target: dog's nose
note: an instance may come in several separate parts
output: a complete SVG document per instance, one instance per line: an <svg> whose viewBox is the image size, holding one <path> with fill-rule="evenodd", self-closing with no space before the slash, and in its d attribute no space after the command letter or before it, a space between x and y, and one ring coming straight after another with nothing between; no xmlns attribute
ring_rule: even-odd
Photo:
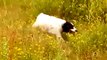
<svg viewBox="0 0 107 60"><path fill-rule="evenodd" d="M75 32L78 32L76 29Z"/></svg>

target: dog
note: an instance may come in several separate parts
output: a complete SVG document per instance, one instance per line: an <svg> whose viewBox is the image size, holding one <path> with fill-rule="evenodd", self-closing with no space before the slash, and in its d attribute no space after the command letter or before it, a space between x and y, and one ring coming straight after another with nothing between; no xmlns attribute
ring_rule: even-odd
<svg viewBox="0 0 107 60"><path fill-rule="evenodd" d="M41 29L43 31L45 31L51 34L53 34L58 38L63 38L62 35L63 32L68 33L73 33L77 32L77 30L74 26L73 23L71 23L65 20L52 16L46 15L48 14L41 13L38 15L36 20L32 26L33 27L35 27Z"/></svg>

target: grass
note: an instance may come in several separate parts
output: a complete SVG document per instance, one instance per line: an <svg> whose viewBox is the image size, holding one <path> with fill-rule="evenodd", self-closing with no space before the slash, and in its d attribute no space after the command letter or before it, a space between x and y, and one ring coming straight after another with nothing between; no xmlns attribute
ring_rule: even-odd
<svg viewBox="0 0 107 60"><path fill-rule="evenodd" d="M107 0L100 1L98 0L87 1L83 0L77 1L69 0L65 1L59 0L55 0L54 2L51 0L46 1L44 0L21 0L0 0L0 60L106 60L107 58L107 16L106 10L107 6L106 5ZM74 23L78 30L78 33L74 36L71 34L66 34L67 36L68 42L66 42L58 43L58 42L55 38L55 36L44 33L36 29L32 28L32 24L33 24L36 18L36 16L41 12L42 12L59 17L65 19Z"/></svg>

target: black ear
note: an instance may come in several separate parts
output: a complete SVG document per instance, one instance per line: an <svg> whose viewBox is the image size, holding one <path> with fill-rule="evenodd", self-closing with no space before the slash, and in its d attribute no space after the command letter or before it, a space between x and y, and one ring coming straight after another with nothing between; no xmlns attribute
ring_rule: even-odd
<svg viewBox="0 0 107 60"><path fill-rule="evenodd" d="M71 28L72 29L73 29L73 25L69 22L67 22L62 25L63 32L69 32Z"/></svg>

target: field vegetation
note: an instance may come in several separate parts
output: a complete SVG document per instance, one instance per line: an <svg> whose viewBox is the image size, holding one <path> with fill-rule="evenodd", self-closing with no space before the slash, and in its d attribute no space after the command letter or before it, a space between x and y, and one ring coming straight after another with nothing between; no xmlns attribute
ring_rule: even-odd
<svg viewBox="0 0 107 60"><path fill-rule="evenodd" d="M0 0L0 60L107 60L107 0ZM41 12L64 19L68 21L73 22L77 29L78 29L78 33L74 36L71 34L66 34L66 37L68 41L64 42L58 43L58 40L56 40L55 36L40 31L34 28L32 28L32 24L34 23L37 16Z"/></svg>

